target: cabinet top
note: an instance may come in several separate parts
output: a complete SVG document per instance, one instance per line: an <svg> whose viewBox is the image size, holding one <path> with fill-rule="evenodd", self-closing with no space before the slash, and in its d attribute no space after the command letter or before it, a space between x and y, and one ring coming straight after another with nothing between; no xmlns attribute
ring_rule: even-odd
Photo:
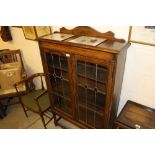
<svg viewBox="0 0 155 155"><path fill-rule="evenodd" d="M70 46L83 47L81 48L93 49L107 52L114 53L118 53L124 49L129 47L130 43L129 43L122 39L119 39L115 38L115 34L113 32L109 31L105 33L103 33L99 32L92 28L87 26L80 26L73 29L69 30L65 28L64 27L60 29L60 32L56 32L50 35L39 38L39 41L53 42L54 43L66 45Z"/></svg>

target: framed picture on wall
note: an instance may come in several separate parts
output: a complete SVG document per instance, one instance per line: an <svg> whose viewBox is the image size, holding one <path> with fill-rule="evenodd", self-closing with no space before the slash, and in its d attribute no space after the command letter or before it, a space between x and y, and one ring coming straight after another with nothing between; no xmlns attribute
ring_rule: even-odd
<svg viewBox="0 0 155 155"><path fill-rule="evenodd" d="M36 31L37 35L37 37L40 37L45 36L51 34L51 30L50 26L35 26Z"/></svg>
<svg viewBox="0 0 155 155"><path fill-rule="evenodd" d="M23 32L26 39L32 40L36 40L36 34L34 26L22 26Z"/></svg>
<svg viewBox="0 0 155 155"><path fill-rule="evenodd" d="M148 45L155 46L155 26L130 26L129 31L129 39L128 37L129 42L137 43L142 44Z"/></svg>
<svg viewBox="0 0 155 155"><path fill-rule="evenodd" d="M32 40L36 40L40 37L48 35L52 33L51 31L51 27L49 26L22 26L23 32L26 39Z"/></svg>

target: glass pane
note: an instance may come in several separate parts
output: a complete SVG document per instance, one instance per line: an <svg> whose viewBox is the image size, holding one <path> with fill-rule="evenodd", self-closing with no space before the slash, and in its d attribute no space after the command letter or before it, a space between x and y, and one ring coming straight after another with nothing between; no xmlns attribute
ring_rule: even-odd
<svg viewBox="0 0 155 155"><path fill-rule="evenodd" d="M105 95L100 93L97 93L96 95L96 99L97 103L96 101L97 106L104 107L105 99Z"/></svg>
<svg viewBox="0 0 155 155"><path fill-rule="evenodd" d="M102 66L98 66L97 74L98 76L97 75L97 80L100 81L106 82L108 78L108 73L106 68Z"/></svg>
<svg viewBox="0 0 155 155"><path fill-rule="evenodd" d="M59 57L60 56L56 55L51 56L53 57L53 63L54 67L60 69Z"/></svg>
<svg viewBox="0 0 155 155"><path fill-rule="evenodd" d="M48 66L49 65L53 64L52 63L52 61L51 54L47 53L46 56Z"/></svg>
<svg viewBox="0 0 155 155"><path fill-rule="evenodd" d="M86 122L86 108L81 108L83 107L79 106L79 111L78 109L79 113L79 120L83 121L81 122Z"/></svg>
<svg viewBox="0 0 155 155"><path fill-rule="evenodd" d="M70 82L68 76L68 61L66 57L60 56L55 54L51 54L47 53L46 56L49 74L51 84L52 88L52 92L53 104L60 110L66 113L71 114L72 109L70 95Z"/></svg>
<svg viewBox="0 0 155 155"><path fill-rule="evenodd" d="M104 111L106 99L107 80L108 78L108 69L103 66L96 64L91 63L83 61L77 61L77 95L78 113L78 117L79 121L91 127L96 128L104 128L104 122L103 124L104 118Z"/></svg>
<svg viewBox="0 0 155 155"><path fill-rule="evenodd" d="M96 64L88 63L86 63L86 77L93 79L96 79Z"/></svg>
<svg viewBox="0 0 155 155"><path fill-rule="evenodd" d="M85 75L85 62L79 61L77 63L77 74L80 75Z"/></svg>
<svg viewBox="0 0 155 155"><path fill-rule="evenodd" d="M87 78L86 81L88 88L93 89L96 87L96 83L94 82L95 81Z"/></svg>
<svg viewBox="0 0 155 155"><path fill-rule="evenodd" d="M79 85L77 90L78 96L78 100L79 104L85 104L86 102L86 92L85 88L84 88L80 86Z"/></svg>
<svg viewBox="0 0 155 155"><path fill-rule="evenodd" d="M55 73L57 77L61 77L61 70L60 69L56 69L55 67ZM53 73L54 75L54 72Z"/></svg>
<svg viewBox="0 0 155 155"><path fill-rule="evenodd" d="M95 116L95 128L100 129L104 128L103 120L103 116L99 114L96 113Z"/></svg>
<svg viewBox="0 0 155 155"><path fill-rule="evenodd" d="M57 92L57 85L56 78L53 77L55 76L50 76L50 80L52 88L52 91Z"/></svg>
<svg viewBox="0 0 155 155"><path fill-rule="evenodd" d="M63 88L64 92L64 96L68 98L70 97L70 83L67 81L63 80L63 86L64 90Z"/></svg>
<svg viewBox="0 0 155 155"><path fill-rule="evenodd" d="M95 104L95 92L91 90L87 89L87 104Z"/></svg>
<svg viewBox="0 0 155 155"><path fill-rule="evenodd" d="M53 94L52 96L53 102L56 108L58 108L58 109L63 111L64 112L69 113L67 114L72 114L72 111L70 107L70 101L66 99L65 99L62 97L58 95Z"/></svg>
<svg viewBox="0 0 155 155"><path fill-rule="evenodd" d="M94 113L95 115L94 111L87 109L87 123L92 126L94 127L94 122L95 124L94 115L95 117Z"/></svg>
<svg viewBox="0 0 155 155"><path fill-rule="evenodd" d="M97 90L103 93L106 93L106 84L105 84L98 82L97 83Z"/></svg>
<svg viewBox="0 0 155 155"><path fill-rule="evenodd" d="M61 75L63 79L68 79L68 72L66 71L62 71L64 70L61 71L62 75Z"/></svg>
<svg viewBox="0 0 155 155"><path fill-rule="evenodd" d="M56 78L57 92L58 94L63 95L63 89L62 80L60 78Z"/></svg>
<svg viewBox="0 0 155 155"><path fill-rule="evenodd" d="M62 70L63 70L67 71L68 69L68 63L66 58L64 57L60 57L61 65Z"/></svg>

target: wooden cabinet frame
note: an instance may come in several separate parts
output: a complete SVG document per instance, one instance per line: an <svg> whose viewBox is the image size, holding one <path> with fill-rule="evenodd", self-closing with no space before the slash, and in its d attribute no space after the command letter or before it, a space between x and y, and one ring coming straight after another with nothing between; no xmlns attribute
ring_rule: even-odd
<svg viewBox="0 0 155 155"><path fill-rule="evenodd" d="M115 120L120 96L126 57L126 51L130 44L121 39L115 39L113 32L101 33L89 27L77 27L72 30L68 30L64 28L60 29L60 33L74 34L74 36L63 41L58 41L42 38L39 41L40 48L43 65L44 70L46 77L47 86L49 93L53 113L69 121L82 128L112 128L114 120ZM49 68L48 57L52 57L52 60L49 60L50 63L53 63L57 56L59 56L59 65L62 66L60 61L65 61L62 57L67 60L68 65L68 73L67 71L70 87L70 98L71 114L68 114L57 107L53 104L52 89L54 89L51 84L49 74L50 73ZM77 66L79 62L86 68L84 79L84 81L87 81L82 88L86 93L85 101L87 106L88 99L95 98L95 105L91 108L95 108L95 110L90 111L86 108L84 106L80 114L78 108L79 104L77 96L79 93L77 89L79 88L77 78L79 78L78 70ZM107 40L100 44L95 47L85 45L81 45L68 42L69 40L77 37L81 35L86 35L95 37L106 38ZM89 68L96 66L95 70L96 74L96 79L94 83L96 83L91 93L90 89L88 93L88 80L86 76L88 69L92 77L91 72L93 68ZM106 92L105 96L97 90L98 88L98 82L97 75L100 73L102 75L108 74L106 78L107 82L105 86ZM98 108L96 109L96 103L103 103L99 100L103 99L103 96L105 99L104 103L105 109L104 106L101 110L101 114L103 111L103 116L99 116L96 112L98 112ZM80 117L85 120L84 111L89 112L89 114L86 118L86 122L80 120ZM55 76L55 67L52 67L52 76ZM91 124L92 116L95 116L93 123L95 124ZM104 69L103 71L102 67L107 69L107 74L106 72L103 74ZM63 76L59 78L63 81ZM92 92L95 94L91 97ZM90 122L88 124L87 118ZM60 72L62 75L62 69ZM55 119L55 124L57 125L56 121ZM91 96L86 96L87 94ZM99 108L102 106L100 104ZM57 88L57 81L56 86Z"/></svg>

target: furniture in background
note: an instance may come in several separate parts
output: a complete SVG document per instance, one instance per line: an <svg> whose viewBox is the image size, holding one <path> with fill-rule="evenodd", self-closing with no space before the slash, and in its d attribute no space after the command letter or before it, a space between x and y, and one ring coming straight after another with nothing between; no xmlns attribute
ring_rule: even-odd
<svg viewBox="0 0 155 155"><path fill-rule="evenodd" d="M41 37L48 35L52 33L51 28L50 26L22 26L23 32L26 39L32 40L36 40L36 42L38 38Z"/></svg>
<svg viewBox="0 0 155 155"><path fill-rule="evenodd" d="M29 110L40 115L44 128L48 128L46 126L53 118L53 116L50 116L45 113L51 109L49 98L43 82L43 78L44 74L42 73L36 73L16 83L15 86L16 90L18 94L19 100L22 106L25 113L26 117L28 117L27 112ZM18 89L19 86L24 83L26 87L26 91L24 95L21 95L21 94ZM49 119L46 124L44 117L45 116L49 118ZM39 85L38 89L35 84L36 81L38 87L38 85Z"/></svg>
<svg viewBox="0 0 155 155"><path fill-rule="evenodd" d="M40 48L43 66L46 77L46 80L53 113L55 125L58 125L58 120L56 120L56 115L57 115L65 119L82 128L112 128L117 112L121 89L126 58L126 52L130 44L121 39L116 39L113 32L101 33L95 30L90 27L85 26L81 26L70 30L61 27L60 31L51 35L40 38L39 41Z"/></svg>
<svg viewBox="0 0 155 155"><path fill-rule="evenodd" d="M8 105L9 105L13 104L10 102L12 98L17 97L17 95L16 91L14 87L14 83L18 81L16 80L20 80L26 77L26 74L22 58L21 53L19 49L18 50L14 50L4 49L5 50L0 50L0 85L0 100L8 99L7 103L2 106L6 108L5 109L4 111L6 111ZM19 89L21 90L19 91L21 94L24 93L25 89L25 86L23 85L21 85Z"/></svg>
<svg viewBox="0 0 155 155"><path fill-rule="evenodd" d="M9 27L10 26L0 26L0 36L4 42L11 41L12 39L11 33Z"/></svg>
<svg viewBox="0 0 155 155"><path fill-rule="evenodd" d="M151 108L129 100L124 107L120 113L115 123L115 128L122 129L155 129L155 109L153 109Z"/></svg>
<svg viewBox="0 0 155 155"><path fill-rule="evenodd" d="M2 103L1 102L0 100L0 119L4 118L6 115L6 110Z"/></svg>

